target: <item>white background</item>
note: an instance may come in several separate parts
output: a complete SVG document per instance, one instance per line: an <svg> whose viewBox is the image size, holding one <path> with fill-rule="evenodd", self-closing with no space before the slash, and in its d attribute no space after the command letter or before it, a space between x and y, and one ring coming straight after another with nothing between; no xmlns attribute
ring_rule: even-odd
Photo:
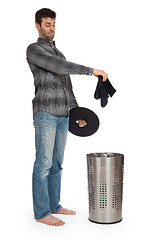
<svg viewBox="0 0 152 240"><path fill-rule="evenodd" d="M43 239L108 239L136 239L140 237L146 239L152 239L151 229L152 203L151 191L152 177L152 164L151 147L152 129L151 124L152 120L151 107L151 87L152 75L151 71L152 41L151 26L152 20L150 0L112 0L76 1L64 0L22 1L16 0L12 1L5 1L1 7L1 85L0 102L1 106L0 131L1 140L0 207L0 223L2 239L30 239L34 240ZM59 216L67 223L62 227L51 227L37 223L33 219L32 196L32 172L35 155L34 134L32 115L32 101L34 93L33 77L26 61L26 49L29 44L36 41L38 36L34 23L34 15L36 11L44 7L50 8L57 12L55 41L57 46L65 55L67 60L91 67L105 70L109 75L109 79L117 91L113 97L109 99L108 105L102 109L99 102L93 97L98 78L79 75L71 76L74 90L79 105L93 110L100 119L100 127L97 133L90 137L84 138L76 137L69 132L63 169L61 201L63 206L77 211L76 216ZM93 152L104 152L104 151L124 153L125 157L123 207L123 222L113 225L98 225L88 221L88 203L86 154Z"/></svg>

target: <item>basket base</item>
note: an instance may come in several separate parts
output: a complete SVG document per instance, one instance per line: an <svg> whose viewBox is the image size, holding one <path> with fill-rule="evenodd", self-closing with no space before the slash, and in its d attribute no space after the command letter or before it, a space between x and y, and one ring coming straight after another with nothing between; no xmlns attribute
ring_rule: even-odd
<svg viewBox="0 0 152 240"><path fill-rule="evenodd" d="M98 222L94 221L89 218L88 217L89 221L90 221L97 224L113 224L118 223L122 221L122 219L118 220L120 221L112 222Z"/></svg>

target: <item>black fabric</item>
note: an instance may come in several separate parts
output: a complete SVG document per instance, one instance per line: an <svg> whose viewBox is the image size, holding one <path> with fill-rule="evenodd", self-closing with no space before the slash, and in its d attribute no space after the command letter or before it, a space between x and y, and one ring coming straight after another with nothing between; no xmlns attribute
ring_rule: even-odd
<svg viewBox="0 0 152 240"><path fill-rule="evenodd" d="M94 94L94 98L97 99L101 99L101 106L104 107L107 105L108 101L108 100L109 94L111 98L116 91L112 85L111 84L108 78L105 82L101 81L103 80L103 78L100 74L98 77L98 81L96 89Z"/></svg>
<svg viewBox="0 0 152 240"><path fill-rule="evenodd" d="M78 107L70 110L69 123L69 130L72 134L83 137L89 136L93 134L98 130L99 126L99 120L96 114L92 111L86 108L82 107ZM77 120L81 120L81 119L86 121L87 123L87 125L83 127L79 127L79 123L78 125Z"/></svg>

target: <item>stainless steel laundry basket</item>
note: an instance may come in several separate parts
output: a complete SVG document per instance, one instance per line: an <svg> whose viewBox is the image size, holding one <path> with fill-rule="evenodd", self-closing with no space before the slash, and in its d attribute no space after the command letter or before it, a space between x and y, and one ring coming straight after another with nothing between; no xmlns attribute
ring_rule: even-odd
<svg viewBox="0 0 152 240"><path fill-rule="evenodd" d="M123 184L123 180L124 158L124 154L105 152L107 153L93 153L87 154L88 179L89 204L89 220L96 223L116 223L122 221L122 206Z"/></svg>

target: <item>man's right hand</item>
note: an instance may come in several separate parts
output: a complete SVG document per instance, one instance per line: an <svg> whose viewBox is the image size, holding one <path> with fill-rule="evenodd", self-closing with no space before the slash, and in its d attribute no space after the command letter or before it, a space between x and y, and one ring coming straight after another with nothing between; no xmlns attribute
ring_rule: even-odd
<svg viewBox="0 0 152 240"><path fill-rule="evenodd" d="M104 76L103 77L103 81L102 79L103 82L106 81L107 77L108 79L108 74L106 73L102 70L100 70L94 69L93 71L93 75L97 77L100 75Z"/></svg>

